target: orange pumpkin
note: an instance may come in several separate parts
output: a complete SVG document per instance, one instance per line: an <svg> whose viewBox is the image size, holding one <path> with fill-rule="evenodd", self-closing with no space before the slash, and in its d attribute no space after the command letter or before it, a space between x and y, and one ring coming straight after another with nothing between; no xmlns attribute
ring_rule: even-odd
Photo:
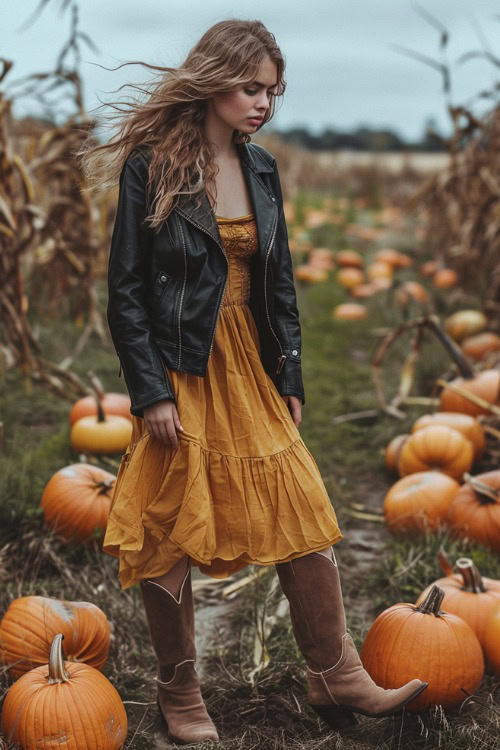
<svg viewBox="0 0 500 750"><path fill-rule="evenodd" d="M387 469L392 472L397 473L398 471L398 466L399 458L402 447L408 436L408 434L401 434L394 437L387 446L385 453L385 464Z"/></svg>
<svg viewBox="0 0 500 750"><path fill-rule="evenodd" d="M127 717L123 703L116 689L102 673L87 664L64 662L61 645L63 634L56 634L52 644L48 664L29 671L11 686L4 701L1 726L4 737L10 742L19 743L21 748L47 748L63 747L67 750L83 750L87 748L98 748L102 750L118 750L123 747L127 732Z"/></svg>
<svg viewBox="0 0 500 750"><path fill-rule="evenodd" d="M322 268L320 268L307 264L303 264L296 267L294 273L297 280L308 283L320 283L326 281L328 278L328 271Z"/></svg>
<svg viewBox="0 0 500 750"><path fill-rule="evenodd" d="M372 296L376 293L377 289L373 284L361 284L350 289L351 295L355 298L368 298Z"/></svg>
<svg viewBox="0 0 500 750"><path fill-rule="evenodd" d="M393 267L388 263L380 261L375 261L367 266L367 270L366 268L368 278L373 281L375 279L379 278L390 279L393 275Z"/></svg>
<svg viewBox="0 0 500 750"><path fill-rule="evenodd" d="M474 448L471 442L458 431L443 424L434 424L422 428L412 433L405 442L401 450L398 467L400 475L403 477L409 474L430 470L438 470L456 479L461 479L464 473L470 470L474 457Z"/></svg>
<svg viewBox="0 0 500 750"><path fill-rule="evenodd" d="M117 415L130 420L132 416L130 412L131 404L130 398L126 395L121 393L108 392L102 395L101 403L105 416ZM82 417L91 416L97 416L97 407L95 397L89 395L82 398L75 402L70 411L69 418L70 427Z"/></svg>
<svg viewBox="0 0 500 750"><path fill-rule="evenodd" d="M490 615L486 624L483 640L483 645L487 660L493 671L496 676L500 676L500 605L497 605L495 609Z"/></svg>
<svg viewBox="0 0 500 750"><path fill-rule="evenodd" d="M377 291L381 291L389 289L392 285L393 281L393 277L376 277L371 280L372 285Z"/></svg>
<svg viewBox="0 0 500 750"><path fill-rule="evenodd" d="M429 295L423 286L417 282L413 281L406 281L398 287L395 296L397 303L403 306L407 304L412 300L416 302L425 303L429 301Z"/></svg>
<svg viewBox="0 0 500 750"><path fill-rule="evenodd" d="M130 412L131 403L128 395L121 393L106 393L101 381L93 371L87 371L94 393L79 399L73 406L70 412L69 419L70 427L79 419L86 416L98 416L102 410L104 417L110 415L118 415L131 420L132 416Z"/></svg>
<svg viewBox="0 0 500 750"><path fill-rule="evenodd" d="M446 525L450 505L459 488L459 483L442 472L428 471L414 473L399 480L391 487L384 499L384 516L389 529L393 533L411 534L418 532L433 532Z"/></svg>
<svg viewBox="0 0 500 750"><path fill-rule="evenodd" d="M481 332L486 326L488 321L485 315L479 310L461 310L448 317L445 321L443 327L447 334L456 341L460 341L468 336Z"/></svg>
<svg viewBox="0 0 500 750"><path fill-rule="evenodd" d="M471 559L463 557L458 559L456 563L459 573L440 578L424 590L417 600L417 605L426 598L434 584L438 586L446 593L443 600L443 608L447 611L460 617L467 622L483 645L485 629L489 617L500 603L500 581L482 577Z"/></svg>
<svg viewBox="0 0 500 750"><path fill-rule="evenodd" d="M454 270L447 268L442 268L435 273L432 279L433 284L438 288L443 289L448 289L453 287L457 285L459 280L458 275Z"/></svg>
<svg viewBox="0 0 500 750"><path fill-rule="evenodd" d="M432 414L427 414L417 419L412 428L412 432L436 424L441 424L452 428L458 431L472 443L474 448L474 460L478 459L483 455L485 444L485 436L483 427L479 421L470 415L464 414L457 412L437 412Z"/></svg>
<svg viewBox="0 0 500 750"><path fill-rule="evenodd" d="M41 506L44 510L45 523L67 541L72 540L82 542L90 539L96 528L103 535L105 531L110 510L112 493L116 479L114 475L96 466L84 463L77 463L65 467L54 474L46 485L41 498Z"/></svg>
<svg viewBox="0 0 500 750"><path fill-rule="evenodd" d="M337 306L333 309L332 314L335 319L344 320L359 320L367 317L367 309L362 305L354 303L345 303Z"/></svg>
<svg viewBox="0 0 500 750"><path fill-rule="evenodd" d="M435 261L427 261L420 266L420 270L421 274L427 277L432 276L439 270L439 264Z"/></svg>
<svg viewBox="0 0 500 750"><path fill-rule="evenodd" d="M129 419L116 415L109 415L105 418L104 413L102 419L98 416L86 416L76 421L71 428L70 439L73 450L78 453L101 454L105 455L118 453L123 454L131 439L132 433L132 423Z"/></svg>
<svg viewBox="0 0 500 750"><path fill-rule="evenodd" d="M110 626L105 614L94 604L87 602L64 601L42 596L27 596L18 598L11 602L0 623L0 653L3 664L9 667L10 676L16 678L34 668L47 663L53 638L59 631L65 635L68 646L67 658L71 661L84 662L100 670L107 660L110 642Z"/></svg>
<svg viewBox="0 0 500 750"><path fill-rule="evenodd" d="M339 284L345 288L349 289L358 286L363 283L365 279L364 274L360 269L356 268L351 268L342 268L338 271L336 276Z"/></svg>
<svg viewBox="0 0 500 750"><path fill-rule="evenodd" d="M383 249L377 252L375 257L377 261L388 263L395 269L410 267L414 261L406 254L391 248Z"/></svg>
<svg viewBox="0 0 500 750"><path fill-rule="evenodd" d="M363 263L361 255L357 251L349 249L339 251L336 255L335 259L338 265L342 267L352 267L361 268Z"/></svg>
<svg viewBox="0 0 500 750"><path fill-rule="evenodd" d="M483 544L496 552L500 552L500 470L494 470L471 477L467 473L464 477L464 483L457 492L449 508L448 519L451 534L456 537L468 539Z"/></svg>
<svg viewBox="0 0 500 750"><path fill-rule="evenodd" d="M494 333L488 332L484 332L476 335L465 338L461 343L462 350L466 356L475 361L480 361L490 354L500 351L500 336Z"/></svg>
<svg viewBox="0 0 500 750"><path fill-rule="evenodd" d="M476 635L465 621L455 615L440 610L444 592L435 585L426 599L420 604L398 603L381 613L370 628L361 649L360 656L364 666L374 681L383 688L398 688L412 679L418 678L429 683L427 688L405 708L411 713L423 713L430 705L440 705L446 709L460 704L468 694L474 693L479 686L484 673L484 660L482 650Z"/></svg>
<svg viewBox="0 0 500 750"><path fill-rule="evenodd" d="M456 386L461 389L474 395L479 396L490 404L496 404L499 399L500 393L500 370L487 369L470 378L466 378L458 377L449 382L451 386ZM440 395L440 400L439 411L460 412L475 416L489 413L487 409L482 407L448 387L444 387Z"/></svg>
<svg viewBox="0 0 500 750"><path fill-rule="evenodd" d="M314 267L326 270L332 270L335 266L334 255L333 251L327 248L315 248L309 253L308 264Z"/></svg>

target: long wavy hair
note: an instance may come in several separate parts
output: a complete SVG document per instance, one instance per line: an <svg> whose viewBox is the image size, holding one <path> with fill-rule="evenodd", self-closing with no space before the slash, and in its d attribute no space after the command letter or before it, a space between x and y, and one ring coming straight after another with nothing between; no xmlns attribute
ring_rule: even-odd
<svg viewBox="0 0 500 750"><path fill-rule="evenodd" d="M126 62L119 66L136 64L158 72L152 80L140 85L126 84L139 92L139 97L129 102L111 102L107 105L114 110L100 125L113 127L118 119L118 130L107 143L96 145L97 139L91 133L77 153L87 181L87 190L105 191L117 183L124 164L133 150L142 145L151 148L147 194L155 196L146 219L152 228L160 226L172 210L179 194L196 195L199 206L204 190L215 203L217 193L215 179L218 169L215 159L215 146L205 137L204 122L207 100L217 93L229 92L254 81L262 62L268 56L277 65L278 83L261 126L273 117L278 97L283 96L286 86L284 77L285 61L274 36L260 21L230 18L217 23L208 29L188 54L184 62L177 68L151 65L142 61ZM248 143L251 135L234 130L233 143Z"/></svg>

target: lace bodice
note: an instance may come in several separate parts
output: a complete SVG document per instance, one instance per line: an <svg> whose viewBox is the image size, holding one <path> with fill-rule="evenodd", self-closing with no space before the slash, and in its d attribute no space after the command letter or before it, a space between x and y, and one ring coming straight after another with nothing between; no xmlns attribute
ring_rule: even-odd
<svg viewBox="0 0 500 750"><path fill-rule="evenodd" d="M249 262L252 255L257 251L259 246L256 221L253 213L239 217L229 218L217 216L217 222L224 247L229 263L229 273L221 305L240 304L247 303L250 295L250 275Z"/></svg>

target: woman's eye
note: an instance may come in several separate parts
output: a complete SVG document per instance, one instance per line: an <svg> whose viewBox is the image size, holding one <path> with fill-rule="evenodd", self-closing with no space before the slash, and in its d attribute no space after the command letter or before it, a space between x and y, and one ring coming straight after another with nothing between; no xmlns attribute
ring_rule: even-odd
<svg viewBox="0 0 500 750"><path fill-rule="evenodd" d="M258 92L255 90L249 89L245 89L245 92L250 95L254 95Z"/></svg>

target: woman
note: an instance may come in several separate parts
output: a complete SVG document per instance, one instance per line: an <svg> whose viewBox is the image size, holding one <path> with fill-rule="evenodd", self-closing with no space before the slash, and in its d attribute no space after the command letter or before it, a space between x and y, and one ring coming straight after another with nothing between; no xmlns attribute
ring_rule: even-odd
<svg viewBox="0 0 500 750"><path fill-rule="evenodd" d="M251 135L273 116L276 98L284 93L284 61L273 35L260 22L231 19L215 24L201 38L178 69L166 68L144 103L136 103L111 143L93 149L119 152L120 193L110 252L108 322L132 402L133 436L119 469L103 550L120 558L119 580L124 589L139 581L158 666L158 703L171 736L186 743L219 738L201 696L195 660L191 564L212 577L223 578L251 563L275 566L289 603L294 634L306 661L310 704L332 728L353 724L355 712L381 717L397 712L427 686L419 680L388 692L376 686L364 671L346 626L337 566L332 546L342 537L316 463L298 433L305 396L302 382L300 328L280 185L275 159L266 149L251 142ZM108 178L119 172L109 162L105 166ZM88 174L98 182L92 163L87 155Z"/></svg>

